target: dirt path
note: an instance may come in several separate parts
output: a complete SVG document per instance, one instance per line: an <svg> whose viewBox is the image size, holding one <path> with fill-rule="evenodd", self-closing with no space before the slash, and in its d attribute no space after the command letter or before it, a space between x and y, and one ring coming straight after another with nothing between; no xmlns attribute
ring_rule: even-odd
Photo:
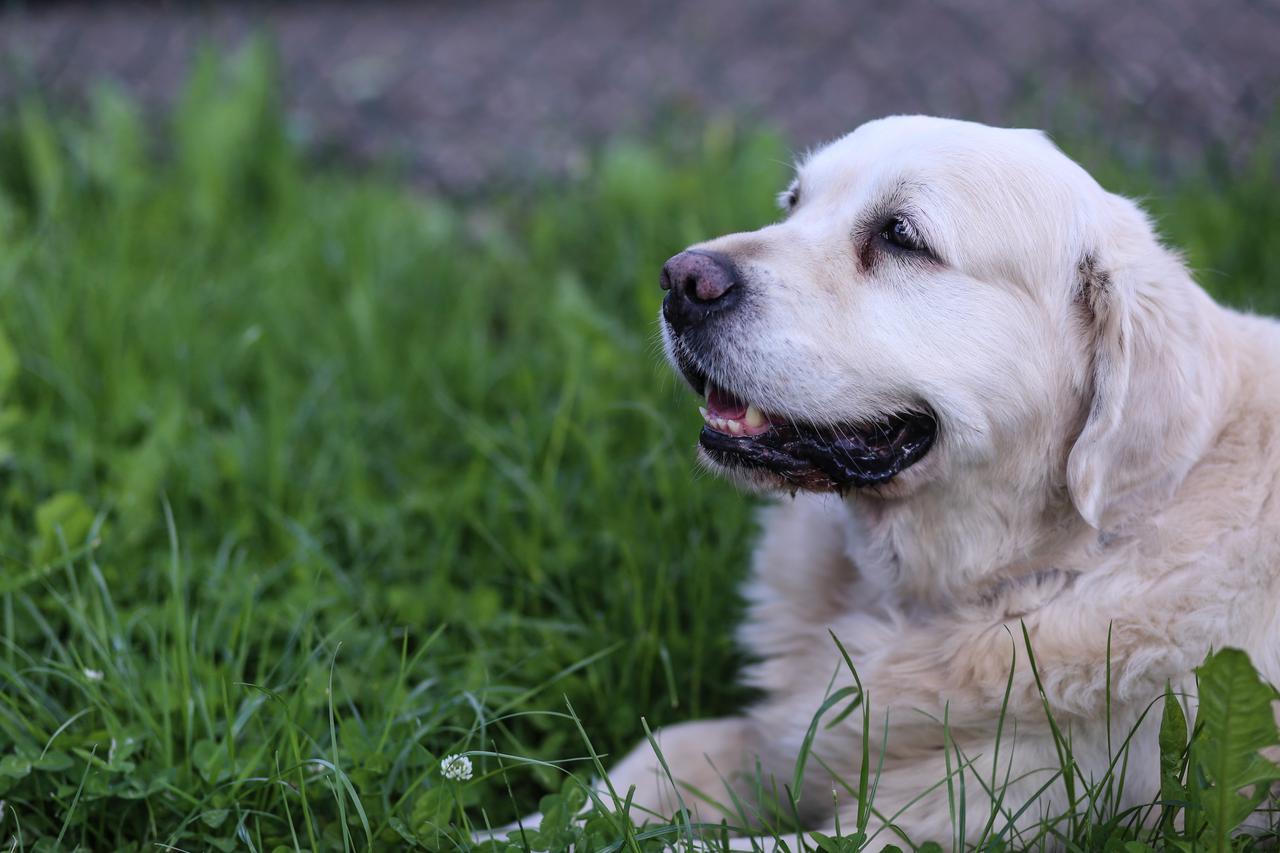
<svg viewBox="0 0 1280 853"><path fill-rule="evenodd" d="M196 47L204 40L232 46L260 28L272 33L280 46L288 104L302 132L368 162L398 162L423 183L462 190L511 175L571 169L593 143L612 132L651 130L665 121L689 121L706 114L729 113L767 120L784 128L799 147L823 140L877 114L924 111L997 121L1062 125L1083 95L1101 132L1155 138L1175 154L1219 141L1234 149L1248 143L1280 103L1280 3L1275 0L1124 0L907 0L891 3L862 0L723 0L627 2L596 0L473 0L382 4L76 4L4 5L0 15L0 103L30 85L73 98L94 78L113 78L154 106L169 102Z"/></svg>

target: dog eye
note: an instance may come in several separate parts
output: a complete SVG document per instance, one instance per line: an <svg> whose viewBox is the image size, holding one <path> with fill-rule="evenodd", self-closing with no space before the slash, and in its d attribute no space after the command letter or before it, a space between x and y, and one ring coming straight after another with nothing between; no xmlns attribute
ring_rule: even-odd
<svg viewBox="0 0 1280 853"><path fill-rule="evenodd" d="M800 197L799 187L797 183L793 183L786 189L777 195L777 205L785 212L791 212L798 205Z"/></svg>
<svg viewBox="0 0 1280 853"><path fill-rule="evenodd" d="M894 217L887 221L880 234L881 238L890 244L900 249L908 251L920 251L923 247L921 240L913 225L903 217Z"/></svg>

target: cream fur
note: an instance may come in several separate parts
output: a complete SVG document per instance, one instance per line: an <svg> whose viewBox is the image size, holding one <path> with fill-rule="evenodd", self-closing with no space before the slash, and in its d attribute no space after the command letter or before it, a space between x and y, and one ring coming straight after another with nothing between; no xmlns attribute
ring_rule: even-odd
<svg viewBox="0 0 1280 853"><path fill-rule="evenodd" d="M1098 779L1108 770L1107 663L1110 642L1110 739L1118 745L1168 683L1192 695L1192 670L1212 647L1243 647L1266 677L1279 682L1280 444L1280 325L1218 306L1196 285L1178 256L1160 245L1146 216L1131 201L1109 193L1039 133L922 117L895 117L869 123L808 157L798 168L799 206L780 223L700 244L734 258L755 298L724 342L698 363L716 382L770 411L835 422L867 418L923 399L937 412L941 433L930 454L881 490L781 498L762 513L763 533L746 590L750 608L739 638L755 661L746 676L762 697L739 717L674 726L661 734L665 755L690 807L708 821L723 815L690 790L727 802L726 783L749 801L751 772L788 782L811 717L833 687L851 683L829 633L839 637L857 667L872 709L872 768L883 762L875 807L914 839L951 843L953 828L944 786L907 805L946 776L944 716L954 748L974 763L965 785L970 839L984 827L992 805L978 780L1009 779L1003 812L1016 813L1059 765L1021 639L1026 625L1050 707L1086 774ZM833 729L821 725L802 791L807 828L830 830L834 822L830 770L856 785L863 739L858 712ZM940 264L858 257L859 224L891 205L911 210ZM675 809L674 793L644 743L610 774L620 792L634 785L636 805L662 815ZM1132 743L1122 806L1151 802L1157 789L1156 707ZM1025 827L1066 806L1061 784L1051 784L1017 822ZM1012 664L1013 678L1003 742L996 758L996 727ZM857 803L840 795L841 825L851 827ZM738 474L737 481L767 489L778 484Z"/></svg>
<svg viewBox="0 0 1280 853"><path fill-rule="evenodd" d="M828 632L834 632L854 659L873 710L873 765L884 762L875 805L916 840L950 841L953 829L944 787L907 804L946 776L943 717L953 742L984 780L991 780L996 724L1013 664L1013 684L996 779L1011 778L1003 808L1011 815L1047 781L1058 762L1021 639L1025 624L1053 715L1072 735L1078 761L1097 779L1109 766L1105 704L1110 641L1111 739L1118 745L1167 683L1192 693L1191 672L1211 647L1241 646L1270 680L1280 680L1277 622L1280 521L1275 500L1280 472L1280 326L1214 305L1132 202L1106 192L1040 134L918 116L875 121L808 157L798 168L799 206L781 223L701 244L734 257L762 306L733 329L733 344L700 364L717 382L771 411L852 420L924 398L939 414L941 437L929 456L880 492L786 497L764 511L740 641L756 661L747 676L763 697L739 718L674 726L661 736L674 777L725 802L725 780L748 798L742 767L789 781L805 731L831 685L849 683ZM850 234L888 196L914 211L943 264L861 263ZM856 781L862 741L860 713L832 729L820 728L803 799L812 828L833 824L830 769ZM636 786L636 803L669 814L673 794L644 744L611 774L616 787ZM1156 715L1149 715L1130 749L1124 804L1150 802L1157 788ZM982 830L992 806L973 777L966 786L969 835ZM1019 821L1027 825L1066 803L1061 785L1052 785ZM719 819L718 809L685 794L704 819ZM851 826L856 804L845 794L842 825Z"/></svg>

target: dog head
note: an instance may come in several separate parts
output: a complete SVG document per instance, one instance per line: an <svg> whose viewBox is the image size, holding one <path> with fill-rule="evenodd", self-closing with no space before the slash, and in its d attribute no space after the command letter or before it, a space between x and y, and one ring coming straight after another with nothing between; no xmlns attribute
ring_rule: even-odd
<svg viewBox="0 0 1280 853"><path fill-rule="evenodd" d="M1021 491L1064 487L1082 518L1095 526L1140 494L1173 487L1208 442L1217 391L1203 354L1212 344L1206 318L1213 306L1173 255L1159 245L1145 216L1130 201L1106 192L1041 133L924 117L894 117L872 122L807 157L780 198L784 217L767 227L699 243L669 260L663 270L662 334L668 358L706 402L699 454L708 466L749 487L836 491L900 498L933 483L977 473Z"/></svg>

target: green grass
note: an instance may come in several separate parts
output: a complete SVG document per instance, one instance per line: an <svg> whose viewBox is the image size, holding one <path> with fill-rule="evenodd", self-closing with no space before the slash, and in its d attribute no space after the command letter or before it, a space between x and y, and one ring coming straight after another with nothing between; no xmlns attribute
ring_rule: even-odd
<svg viewBox="0 0 1280 853"><path fill-rule="evenodd" d="M262 53L248 53L228 69L206 60L166 129L151 135L129 101L105 91L75 120L27 104L0 128L0 630L0 844L7 850L256 850L457 848L466 827L503 823L538 806L539 797L634 745L648 726L732 711L750 698L730 683L739 662L730 634L741 607L727 591L742 574L753 534L751 502L693 470L697 412L660 361L654 337L660 262L689 241L770 220L789 154L775 137L711 123L702 134L657 145L608 147L581 183L459 203L425 198L384 178L314 171L303 164L284 130ZM1078 148L1089 167L1142 194L1218 296L1280 311L1280 199L1266 150L1245 171L1211 167L1161 183L1101 152ZM680 842L684 827L659 828L648 843L598 815L590 837L622 839L633 850ZM477 778L464 784L441 780L439 758L468 751L521 757L473 755ZM567 828L580 791L570 783L559 804Z"/></svg>

